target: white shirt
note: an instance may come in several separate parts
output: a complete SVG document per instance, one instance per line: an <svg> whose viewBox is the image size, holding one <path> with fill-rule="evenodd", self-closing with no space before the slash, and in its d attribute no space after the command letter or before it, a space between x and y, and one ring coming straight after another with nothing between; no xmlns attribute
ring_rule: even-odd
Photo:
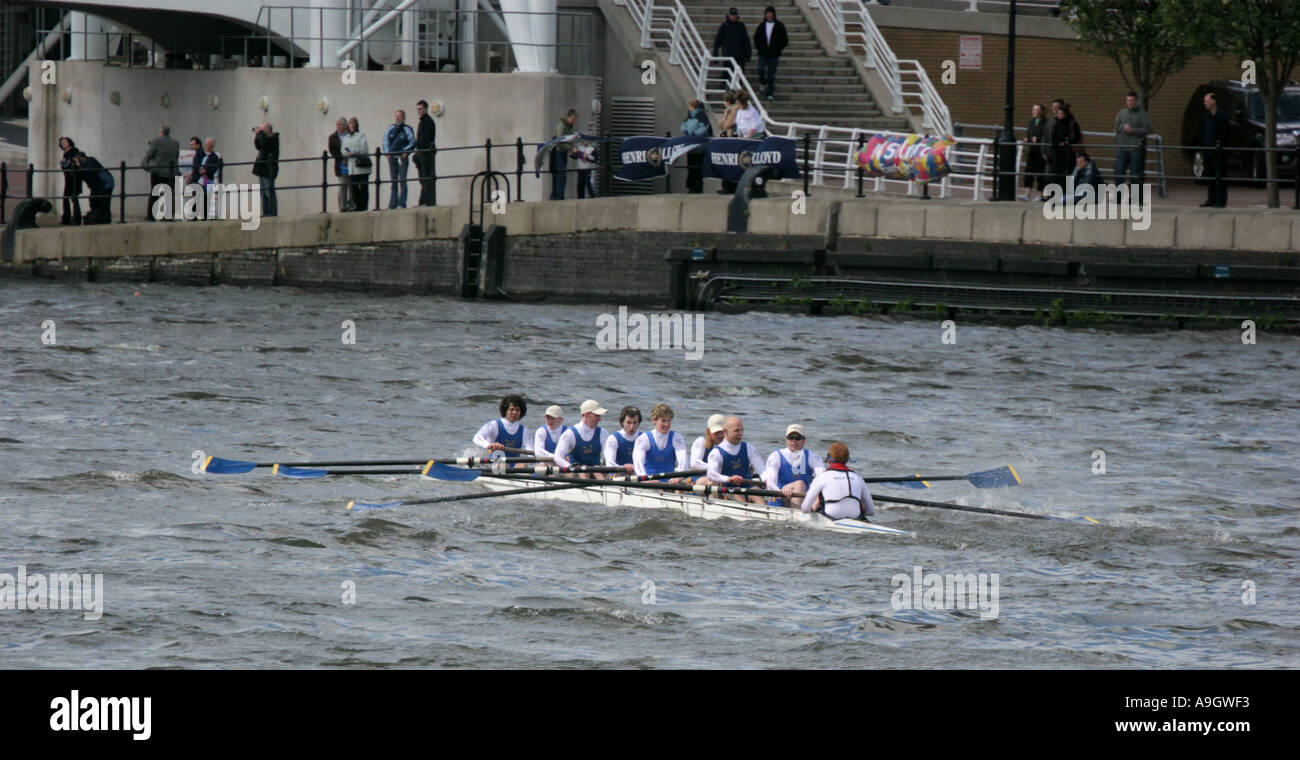
<svg viewBox="0 0 1300 760"><path fill-rule="evenodd" d="M706 476L709 480L718 483L725 481L729 476L725 476L721 473L722 459L721 451L725 451L730 455L739 454L744 442L732 444L725 440L712 448L708 457L708 464ZM749 464L752 474L757 474L762 472L765 466L757 450L753 445L749 445L747 449L749 454Z"/></svg>
<svg viewBox="0 0 1300 760"><path fill-rule="evenodd" d="M546 448L546 441L548 429L555 441L558 447L558 434L564 427L563 423L559 423L554 430L545 425L537 429L534 436L534 443L533 450L536 456L553 456L553 451Z"/></svg>
<svg viewBox="0 0 1300 760"><path fill-rule="evenodd" d="M766 21L765 24L766 38L768 43L771 44L773 31L774 31L775 21Z"/></svg>
<svg viewBox="0 0 1300 760"><path fill-rule="evenodd" d="M603 446L603 463L609 467L620 466L616 461L618 448L620 439L625 441L630 440L635 444L638 439L641 435L642 431L635 433L634 438L630 439L626 438L625 432L621 428L607 436Z"/></svg>
<svg viewBox="0 0 1300 760"><path fill-rule="evenodd" d="M808 451L808 461L813 470L810 474L814 477L820 474L826 470L825 464L818 454L806 448L796 452L791 451L788 446L774 452L768 457L763 475L763 478L768 489L775 490L780 490L779 481L780 461L782 457L791 464L796 473L803 466L804 451Z"/></svg>
<svg viewBox="0 0 1300 760"><path fill-rule="evenodd" d="M824 508L825 515L836 519L860 517L857 502L845 498L851 494L860 499L867 515L875 515L873 500L865 483L855 472L830 470L828 469L815 477L803 500L801 508L803 512L810 512L818 503L819 497L824 497L827 503ZM846 500L833 503L841 499Z"/></svg>
<svg viewBox="0 0 1300 760"><path fill-rule="evenodd" d="M570 463L567 457L576 447L575 430L579 433L584 440L589 440L593 429L580 422L564 432L557 443L553 461L561 467L569 467ZM602 449L609 434L602 429L597 429L598 443Z"/></svg>
<svg viewBox="0 0 1300 760"><path fill-rule="evenodd" d="M708 466L705 446L706 440L705 436L699 436L693 443L690 449L689 464L689 469L707 469Z"/></svg>
<svg viewBox="0 0 1300 760"><path fill-rule="evenodd" d="M497 420L492 420L482 426L473 438L473 444L486 449L492 443L496 443L497 430ZM527 448L530 441L527 427L523 425L521 421L509 422L504 418L500 418L500 422L504 425L506 432L512 435L522 427L522 444L520 448Z"/></svg>
<svg viewBox="0 0 1300 760"><path fill-rule="evenodd" d="M738 112L736 119L737 134L741 137L745 137L749 136L751 132L764 130L763 118L758 110L752 103L749 107Z"/></svg>
<svg viewBox="0 0 1300 760"><path fill-rule="evenodd" d="M676 457L676 471L687 470L687 452L684 439L680 434L672 435L672 430L667 434L662 434L653 429L648 431L637 439L633 451L633 461L635 474L641 477L652 473L647 473L645 460L650 447L650 436L653 436L656 447L662 448L668 444L667 439L671 436ZM701 464L699 468L703 469L707 465Z"/></svg>

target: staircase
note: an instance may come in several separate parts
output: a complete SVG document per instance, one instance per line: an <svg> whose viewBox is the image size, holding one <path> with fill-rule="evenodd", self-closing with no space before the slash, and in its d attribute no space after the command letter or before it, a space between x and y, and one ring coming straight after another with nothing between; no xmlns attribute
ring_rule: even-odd
<svg viewBox="0 0 1300 760"><path fill-rule="evenodd" d="M819 43L809 23L793 0L681 0L707 47L711 46L719 25L723 22L728 8L736 7L752 43L753 35L762 22L766 5L773 6L777 17L786 27L790 43L781 56L776 77L776 100L763 100L763 106L773 121L872 130L911 131L908 120L900 116L886 113L875 100L855 70L847 54L828 53ZM746 77L758 90L758 60L756 50L745 68ZM720 72L712 72L707 89L726 88L727 83Z"/></svg>

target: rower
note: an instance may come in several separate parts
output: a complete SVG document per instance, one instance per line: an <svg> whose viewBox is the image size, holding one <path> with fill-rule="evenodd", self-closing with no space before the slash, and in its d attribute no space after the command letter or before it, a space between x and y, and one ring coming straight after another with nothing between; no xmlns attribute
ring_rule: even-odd
<svg viewBox="0 0 1300 760"><path fill-rule="evenodd" d="M865 483L860 476L847 467L849 452L845 444L837 442L832 444L828 452L829 462L825 471L813 478L801 506L802 512L821 511L828 517L835 519L851 518L862 519L875 514L874 503Z"/></svg>
<svg viewBox="0 0 1300 760"><path fill-rule="evenodd" d="M708 456L712 449L723 440L725 416L718 414L714 414L707 419L705 434L694 441L690 449L689 468L693 470L708 469ZM708 483L707 478L701 477L695 482Z"/></svg>
<svg viewBox="0 0 1300 760"><path fill-rule="evenodd" d="M522 417L526 414L527 404L523 397L517 394L509 394L502 398L499 404L500 419L490 421L482 426L473 438L473 444L494 452L506 448L523 450L531 443L526 426L521 423Z"/></svg>
<svg viewBox="0 0 1300 760"><path fill-rule="evenodd" d="M609 467L622 466L626 472L630 473L634 472L633 455L633 450L638 437L637 431L642 420L641 414L635 406L625 406L621 411L619 417L620 429L606 437L603 449L603 457L605 466Z"/></svg>
<svg viewBox="0 0 1300 760"><path fill-rule="evenodd" d="M708 466L706 476L711 484L728 483L739 485L745 480L756 476L764 470L764 464L755 447L743 441L743 422L737 417L732 416L724 419L724 441L712 448L707 458ZM763 503L763 498L758 496L741 497L733 496L736 500Z"/></svg>
<svg viewBox="0 0 1300 760"><path fill-rule="evenodd" d="M553 457L556 446L562 433L570 427L563 424L563 411L558 405L551 405L546 410L544 415L545 425L537 429L535 433L533 451L537 457Z"/></svg>
<svg viewBox="0 0 1300 760"><path fill-rule="evenodd" d="M601 454L608 434L598 427L601 417L608 412L595 401L588 399L580 406L581 422L565 430L561 435L556 445L553 459L556 465L567 468L574 464L595 467L601 465ZM597 479L603 479L599 473L579 475L582 477L593 476Z"/></svg>
<svg viewBox="0 0 1300 760"><path fill-rule="evenodd" d="M638 437L633 449L634 473L639 476L645 476L685 470L687 463L687 452L683 436L670 429L675 412L666 403L657 403L651 408L652 429ZM669 483L680 483L682 478L673 478Z"/></svg>
<svg viewBox="0 0 1300 760"><path fill-rule="evenodd" d="M768 458L764 472L764 480L768 489L782 491L785 495L786 503L793 507L800 507L805 494L814 477L825 471L825 465L817 454L805 448L806 439L802 425L792 424L787 427L786 434L787 447L773 452Z"/></svg>

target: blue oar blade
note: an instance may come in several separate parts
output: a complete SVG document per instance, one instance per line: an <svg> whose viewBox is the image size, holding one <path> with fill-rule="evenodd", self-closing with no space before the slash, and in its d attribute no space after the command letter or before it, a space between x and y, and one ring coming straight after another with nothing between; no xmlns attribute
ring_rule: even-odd
<svg viewBox="0 0 1300 760"><path fill-rule="evenodd" d="M329 474L328 470L318 469L313 469L275 465L272 473L283 477L296 478L322 478Z"/></svg>
<svg viewBox="0 0 1300 760"><path fill-rule="evenodd" d="M967 480L977 488L999 488L1019 485L1021 481L1019 476L1010 465L995 469L971 474L966 476Z"/></svg>
<svg viewBox="0 0 1300 760"><path fill-rule="evenodd" d="M431 479L453 481L471 481L477 479L481 472L437 463L432 463L426 469L422 476Z"/></svg>
<svg viewBox="0 0 1300 760"><path fill-rule="evenodd" d="M929 484L923 481L892 481L872 484L885 487L907 489L925 489L930 487Z"/></svg>
<svg viewBox="0 0 1300 760"><path fill-rule="evenodd" d="M347 509L351 511L360 511L380 509L402 506L406 502L397 501L378 503L370 503L358 502L352 501L347 505Z"/></svg>
<svg viewBox="0 0 1300 760"><path fill-rule="evenodd" d="M204 467L205 472L213 474L240 474L249 472L256 467L256 463L250 461L232 460L209 456L206 461Z"/></svg>

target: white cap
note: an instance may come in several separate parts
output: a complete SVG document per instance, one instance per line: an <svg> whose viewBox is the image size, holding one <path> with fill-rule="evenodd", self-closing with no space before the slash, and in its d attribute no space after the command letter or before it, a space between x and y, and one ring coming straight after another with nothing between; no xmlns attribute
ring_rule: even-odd
<svg viewBox="0 0 1300 760"><path fill-rule="evenodd" d="M725 417L721 414L714 414L708 419L707 426L708 432L712 433L724 430Z"/></svg>
<svg viewBox="0 0 1300 760"><path fill-rule="evenodd" d="M588 399L581 404L580 411L581 414L593 413L599 415L603 415L607 413L607 410L603 408L594 400Z"/></svg>
<svg viewBox="0 0 1300 760"><path fill-rule="evenodd" d="M550 405L545 411L545 416L552 417L558 419L563 419L562 409L557 405Z"/></svg>
<svg viewBox="0 0 1300 760"><path fill-rule="evenodd" d="M792 424L787 427L786 432L787 437L792 433L796 433L802 436L806 437L802 425L798 424Z"/></svg>

